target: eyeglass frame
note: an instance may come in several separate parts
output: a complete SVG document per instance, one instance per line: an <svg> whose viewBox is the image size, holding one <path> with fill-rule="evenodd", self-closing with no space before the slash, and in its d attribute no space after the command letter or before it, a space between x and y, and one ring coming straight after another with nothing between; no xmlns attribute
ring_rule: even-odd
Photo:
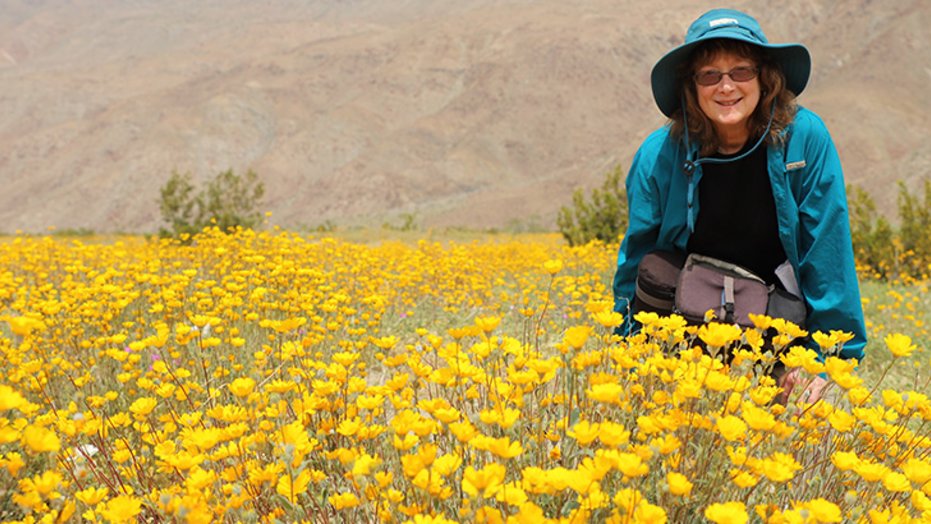
<svg viewBox="0 0 931 524"><path fill-rule="evenodd" d="M747 82L754 79L759 75L760 69L758 66L737 66L728 71L724 71L710 70L697 72L693 74L693 79L697 85L707 87L714 86L720 83L726 74L733 82ZM732 74L736 71L741 71L744 70L749 71L752 75L743 80L735 78ZM704 83L699 80L699 76L713 74L717 76L717 80L710 83Z"/></svg>

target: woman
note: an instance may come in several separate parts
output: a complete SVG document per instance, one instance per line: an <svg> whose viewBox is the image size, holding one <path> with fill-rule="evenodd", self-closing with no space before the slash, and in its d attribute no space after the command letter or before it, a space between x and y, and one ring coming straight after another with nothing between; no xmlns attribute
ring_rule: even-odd
<svg viewBox="0 0 931 524"><path fill-rule="evenodd" d="M862 359L866 336L850 237L844 182L838 156L825 125L813 112L795 105L795 98L808 83L811 61L807 49L800 44L769 44L756 20L740 11L717 9L700 16L689 28L684 44L667 53L653 68L651 79L655 103L671 121L646 139L635 156L626 182L629 207L629 226L620 249L614 283L615 309L631 315L638 265L645 254L655 250L699 253L743 266L773 284L804 298L807 306L806 328L811 332L837 330L853 333L854 338L844 345L841 357ZM827 381L821 376L806 380L804 393L811 402L819 399ZM786 396L803 381L796 370L779 378Z"/></svg>

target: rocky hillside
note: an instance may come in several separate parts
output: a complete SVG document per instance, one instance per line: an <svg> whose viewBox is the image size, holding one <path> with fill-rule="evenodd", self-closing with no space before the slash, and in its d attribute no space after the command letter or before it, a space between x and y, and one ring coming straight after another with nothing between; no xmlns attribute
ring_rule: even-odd
<svg viewBox="0 0 931 524"><path fill-rule="evenodd" d="M174 170L205 179L225 169L254 169L265 181L272 222L290 227L383 222L413 212L422 226L500 227L515 223L549 225L576 186L593 187L613 165L626 165L643 136L663 122L649 91L650 67L664 52L681 41L687 24L713 4L678 0L635 1L479 0L276 0L269 2L238 0L6 0L0 12L0 231L43 231L47 226L150 232L158 228L157 190ZM931 175L931 102L926 95L931 74L931 3L924 1L818 0L775 3L757 0L735 3L759 18L772 42L803 41L814 55L814 75L800 102L821 114L833 132L849 181L867 188L881 205L894 205L897 179L913 187Z"/></svg>

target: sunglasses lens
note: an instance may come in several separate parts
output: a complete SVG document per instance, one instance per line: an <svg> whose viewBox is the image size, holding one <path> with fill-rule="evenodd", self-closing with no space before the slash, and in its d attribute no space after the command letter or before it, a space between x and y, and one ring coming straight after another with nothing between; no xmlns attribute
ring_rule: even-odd
<svg viewBox="0 0 931 524"><path fill-rule="evenodd" d="M721 81L723 74L718 71L711 70L697 73L695 77L696 81L699 85L707 86L714 85Z"/></svg>
<svg viewBox="0 0 931 524"><path fill-rule="evenodd" d="M743 67L739 67L730 71L729 75L734 81L739 82L743 82L748 81L752 79L756 76L756 71L752 68Z"/></svg>

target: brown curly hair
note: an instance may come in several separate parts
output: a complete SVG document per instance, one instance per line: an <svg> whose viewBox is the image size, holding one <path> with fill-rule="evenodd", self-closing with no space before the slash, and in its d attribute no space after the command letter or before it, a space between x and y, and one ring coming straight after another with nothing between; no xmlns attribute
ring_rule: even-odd
<svg viewBox="0 0 931 524"><path fill-rule="evenodd" d="M770 116L770 111L775 102L775 110L766 143L771 144L779 143L782 138L781 133L792 121L796 112L795 94L787 89L784 75L779 66L768 57L762 48L739 41L727 39L713 39L695 48L680 69L678 75L687 113L689 138L700 144L700 155L705 156L716 153L721 145L712 123L700 108L697 98L695 83L692 79L698 67L712 61L719 53L728 53L753 61L759 69L759 78L761 94L760 101L750 118L749 123L751 140L756 140L765 132ZM678 109L672 116L669 123L673 136L680 137L684 131L684 121L682 109Z"/></svg>

